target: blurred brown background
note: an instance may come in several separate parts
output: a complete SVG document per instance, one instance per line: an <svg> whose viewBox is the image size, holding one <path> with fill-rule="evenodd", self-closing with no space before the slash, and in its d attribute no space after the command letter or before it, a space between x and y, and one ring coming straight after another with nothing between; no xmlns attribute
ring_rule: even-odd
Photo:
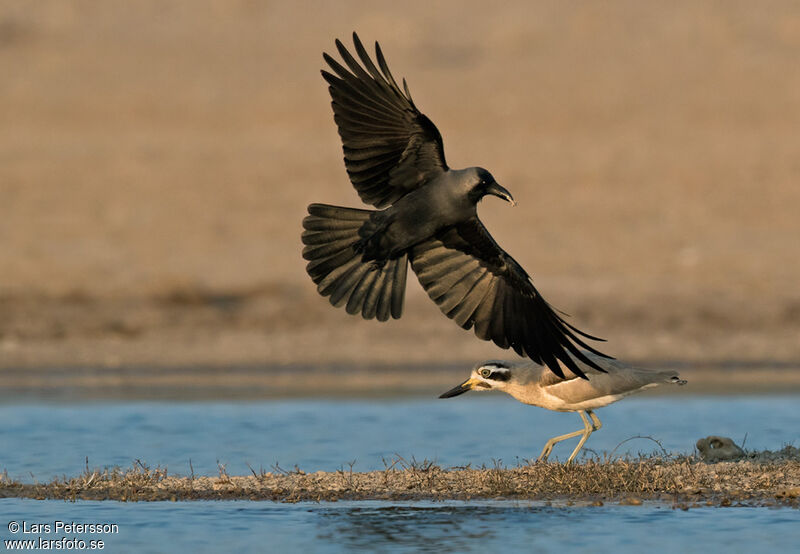
<svg viewBox="0 0 800 554"><path fill-rule="evenodd" d="M479 212L496 239L531 273L539 290L580 328L607 338L606 352L633 360L792 362L800 360L800 216L800 10L795 2L509 2L494 6L482 1L418 2L97 1L0 2L0 367L270 364L464 363L509 355L447 321L411 277L404 319L384 324L352 317L319 297L304 270L299 237L306 205L312 201L361 206L344 170L340 145L320 69L337 36L349 44L353 29L368 43L380 40L396 78L406 76L417 105L440 127L450 166L482 165L516 196L519 208L489 198Z"/></svg>

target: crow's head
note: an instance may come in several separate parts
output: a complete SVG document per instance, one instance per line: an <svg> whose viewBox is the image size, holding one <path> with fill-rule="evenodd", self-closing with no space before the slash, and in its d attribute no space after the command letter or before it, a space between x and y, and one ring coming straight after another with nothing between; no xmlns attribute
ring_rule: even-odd
<svg viewBox="0 0 800 554"><path fill-rule="evenodd" d="M470 198L476 205L485 195L493 195L503 199L509 202L515 207L516 203L509 191L497 183L492 175L486 170L482 168L474 168L474 183L469 193Z"/></svg>

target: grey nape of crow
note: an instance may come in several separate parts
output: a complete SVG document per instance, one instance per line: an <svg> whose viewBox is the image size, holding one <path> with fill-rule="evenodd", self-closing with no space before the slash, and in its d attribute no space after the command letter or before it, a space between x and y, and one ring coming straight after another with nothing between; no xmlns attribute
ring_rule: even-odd
<svg viewBox="0 0 800 554"><path fill-rule="evenodd" d="M586 344L582 339L602 340L582 332L562 319L539 294L524 269L496 243L477 216L477 204L485 195L494 195L514 204L511 194L483 168L451 169L446 165L441 134L431 120L416 108L404 79L402 90L390 72L379 45L375 44L377 67L354 32L353 41L360 64L338 39L335 43L344 65L324 53L324 59L333 72L321 71L330 91L335 121L342 140L346 170L361 199L379 210L368 210L317 204L309 205L302 238L308 272L320 292L336 307L345 306L348 313L382 321L402 316L408 261L429 296L449 318L465 329L473 328L476 335L549 367L558 377L564 377L559 360L577 376L587 378L568 353L593 368L606 371L577 347L608 357Z"/></svg>

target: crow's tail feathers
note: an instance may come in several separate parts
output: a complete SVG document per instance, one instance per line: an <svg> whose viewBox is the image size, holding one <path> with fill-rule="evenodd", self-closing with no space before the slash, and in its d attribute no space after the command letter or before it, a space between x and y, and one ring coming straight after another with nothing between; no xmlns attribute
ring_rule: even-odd
<svg viewBox="0 0 800 554"><path fill-rule="evenodd" d="M407 270L407 255L381 262L362 261L359 230L369 219L373 211L318 204L311 204L308 208L309 215L303 219L302 241L304 245L303 258L309 261L306 268L321 295L328 297L332 305L337 307L346 306L347 313L354 314L361 313L365 319L388 320L390 316L396 319L401 317L405 294Z"/></svg>

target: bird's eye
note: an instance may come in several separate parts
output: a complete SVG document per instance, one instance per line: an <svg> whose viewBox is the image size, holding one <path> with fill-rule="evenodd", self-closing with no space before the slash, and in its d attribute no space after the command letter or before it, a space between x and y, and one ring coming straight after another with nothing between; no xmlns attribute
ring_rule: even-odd
<svg viewBox="0 0 800 554"><path fill-rule="evenodd" d="M487 368L483 368L479 371L479 375L484 378L488 378L491 374L491 370L490 370Z"/></svg>

